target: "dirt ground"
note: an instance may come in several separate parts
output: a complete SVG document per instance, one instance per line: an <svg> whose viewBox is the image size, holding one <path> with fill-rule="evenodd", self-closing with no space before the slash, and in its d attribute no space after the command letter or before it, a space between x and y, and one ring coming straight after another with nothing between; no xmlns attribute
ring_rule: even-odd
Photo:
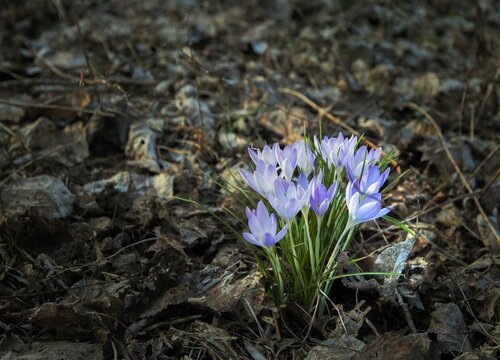
<svg viewBox="0 0 500 360"><path fill-rule="evenodd" d="M0 359L452 359L473 360L498 358L500 346L499 225L500 174L499 52L500 6L489 0L363 1L308 0L240 1L35 0L31 1L1 1L0 24ZM391 180L404 173L387 193L386 203L394 205L392 214L419 233L404 265L404 277L386 287L383 278L376 278L377 287L362 286L367 279L347 278L333 285L329 315L313 320L296 306L277 308L264 294L266 282L258 271L252 254L215 215L239 231L243 228L221 209L226 207L241 211L234 196L219 185L250 161L245 147L277 142L284 145L320 130L327 135L358 133L398 155ZM355 257L366 256L362 266L369 271L375 259L385 248L399 254L407 234L383 220L364 225L348 253Z"/></svg>

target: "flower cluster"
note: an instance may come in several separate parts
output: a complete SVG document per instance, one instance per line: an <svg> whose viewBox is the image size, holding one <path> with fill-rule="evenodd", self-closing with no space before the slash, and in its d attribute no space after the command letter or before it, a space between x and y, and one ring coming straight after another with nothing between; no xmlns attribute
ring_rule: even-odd
<svg viewBox="0 0 500 360"><path fill-rule="evenodd" d="M253 171L239 170L245 182L261 197L255 209L246 208L249 232L243 232L243 239L261 249L255 254L264 256L271 267L261 266L261 270L274 280L270 285L272 294L278 303L293 300L311 311L317 305L322 313L326 305L326 297L337 274L337 256L346 250L358 224L382 217L390 211L391 207L383 207L381 190L389 175L388 158L382 156L382 149L369 149L365 146L358 146L359 142L356 136L346 138L340 133L337 137L326 137L321 140L315 138L312 143L301 140L282 148L277 144L259 149L247 149L255 167Z"/></svg>
<svg viewBox="0 0 500 360"><path fill-rule="evenodd" d="M308 143L302 140L282 148L277 143L270 147L266 145L262 150L247 148L256 169L252 172L240 169L240 174L250 187L263 197L283 221L284 226L280 234L287 229L293 219L300 213L307 218L310 208L319 220L324 217L340 188L339 184L346 173L348 182L345 187L344 200L348 213L347 230L361 223L376 219L387 214L391 208L382 206L380 190L389 175L389 168L382 172L378 165L381 155L381 149L368 149L363 145L356 150L358 139L355 135L347 139L341 133L337 137L325 138L320 141L315 138L313 151ZM259 239L258 242L248 240L257 246L273 246L279 239L275 238L276 230L276 221L269 221L269 215L264 203L260 202L258 208L253 211L247 210L250 230L254 236L252 240ZM327 177L332 181L323 181L323 172L335 175ZM315 167L316 160L321 160L322 166ZM262 224L256 228L255 223ZM264 234L268 237L266 242Z"/></svg>

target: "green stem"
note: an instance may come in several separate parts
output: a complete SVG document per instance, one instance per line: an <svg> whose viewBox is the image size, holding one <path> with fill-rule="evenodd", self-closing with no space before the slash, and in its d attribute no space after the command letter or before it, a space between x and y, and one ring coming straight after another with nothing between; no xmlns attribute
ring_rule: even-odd
<svg viewBox="0 0 500 360"><path fill-rule="evenodd" d="M304 290L305 286L305 282L304 281L302 272L299 263L296 251L295 243L294 241L293 226L295 223L294 221L290 221L288 224L290 244L291 248L294 266L294 275L298 277L300 281L300 285Z"/></svg>
<svg viewBox="0 0 500 360"><path fill-rule="evenodd" d="M320 236L321 230L321 225L323 218L324 217L317 217L317 227L315 243L315 258L319 261L320 256L321 240Z"/></svg>
<svg viewBox="0 0 500 360"><path fill-rule="evenodd" d="M346 227L339 238L331 255L328 261L327 265L323 274L325 277L325 282L323 290L324 296L327 296L329 293L334 280L330 279L337 269L337 264L336 260L341 249L344 251L347 247L352 237L354 231L354 227ZM323 314L326 304L326 300L327 299L323 298L320 303L320 314Z"/></svg>
<svg viewBox="0 0 500 360"><path fill-rule="evenodd" d="M311 239L309 226L308 219L308 214L304 213L305 228L308 244L308 249L310 261L311 269L311 274L312 274L314 270L315 273L316 265L315 256L316 252Z"/></svg>
<svg viewBox="0 0 500 360"><path fill-rule="evenodd" d="M283 272L282 271L280 262L275 247L270 248L265 248L271 263L273 269L273 273L277 284L277 290L278 294L277 295L279 304L284 304L284 288L282 276Z"/></svg>

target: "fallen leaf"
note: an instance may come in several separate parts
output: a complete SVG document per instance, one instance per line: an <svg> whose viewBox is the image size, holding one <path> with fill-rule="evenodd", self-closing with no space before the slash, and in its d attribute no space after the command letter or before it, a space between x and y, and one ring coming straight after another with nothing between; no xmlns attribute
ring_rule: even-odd
<svg viewBox="0 0 500 360"><path fill-rule="evenodd" d="M450 303L435 303L436 310L431 315L431 322L429 326L428 332L433 333L437 335L437 339L443 351L447 352L458 353L466 352L472 349L468 339L468 334L467 327L460 309L456 304Z"/></svg>

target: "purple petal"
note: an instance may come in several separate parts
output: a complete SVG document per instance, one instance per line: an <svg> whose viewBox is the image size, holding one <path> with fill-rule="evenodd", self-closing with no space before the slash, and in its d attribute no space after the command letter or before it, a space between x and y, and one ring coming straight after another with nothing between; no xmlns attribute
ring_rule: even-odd
<svg viewBox="0 0 500 360"><path fill-rule="evenodd" d="M243 170L244 169L239 169L239 172L242 177L247 183L250 187L256 191L257 191L258 187L257 187L252 174L247 171Z"/></svg>
<svg viewBox="0 0 500 360"><path fill-rule="evenodd" d="M269 220L270 223L268 228L267 228L270 233L274 235L275 233L276 235L277 228L277 224L278 224L276 216L274 213L271 213Z"/></svg>
<svg viewBox="0 0 500 360"><path fill-rule="evenodd" d="M244 239L250 243L254 245L261 246L263 246L262 245L253 234L246 232L244 232L243 235Z"/></svg>
<svg viewBox="0 0 500 360"><path fill-rule="evenodd" d="M264 240L263 245L267 247L274 246L277 241L270 233L266 233L264 236Z"/></svg>
<svg viewBox="0 0 500 360"><path fill-rule="evenodd" d="M279 232L278 233L275 238L277 242L283 238L286 234L287 233L288 225L285 225L281 231Z"/></svg>
<svg viewBox="0 0 500 360"><path fill-rule="evenodd" d="M257 216L253 215L252 216L248 218L248 226L250 230L250 232L256 236L256 237L260 238L265 231L265 227L263 226L262 222Z"/></svg>
<svg viewBox="0 0 500 360"><path fill-rule="evenodd" d="M257 164L259 159L258 153L250 147L248 147L247 150L249 154L249 155L254 163Z"/></svg>
<svg viewBox="0 0 500 360"><path fill-rule="evenodd" d="M356 218L357 216L359 205L359 193L355 192L349 200L348 204L347 204L349 212L350 213L352 217Z"/></svg>
<svg viewBox="0 0 500 360"><path fill-rule="evenodd" d="M372 220L376 217L379 212L381 208L381 206L380 202L376 201L369 201L359 207L356 217L358 219L364 222Z"/></svg>
<svg viewBox="0 0 500 360"><path fill-rule="evenodd" d="M392 211L393 206L392 208L392 206L388 206L388 207L381 209L376 218L378 218L382 217L386 215L391 211Z"/></svg>

